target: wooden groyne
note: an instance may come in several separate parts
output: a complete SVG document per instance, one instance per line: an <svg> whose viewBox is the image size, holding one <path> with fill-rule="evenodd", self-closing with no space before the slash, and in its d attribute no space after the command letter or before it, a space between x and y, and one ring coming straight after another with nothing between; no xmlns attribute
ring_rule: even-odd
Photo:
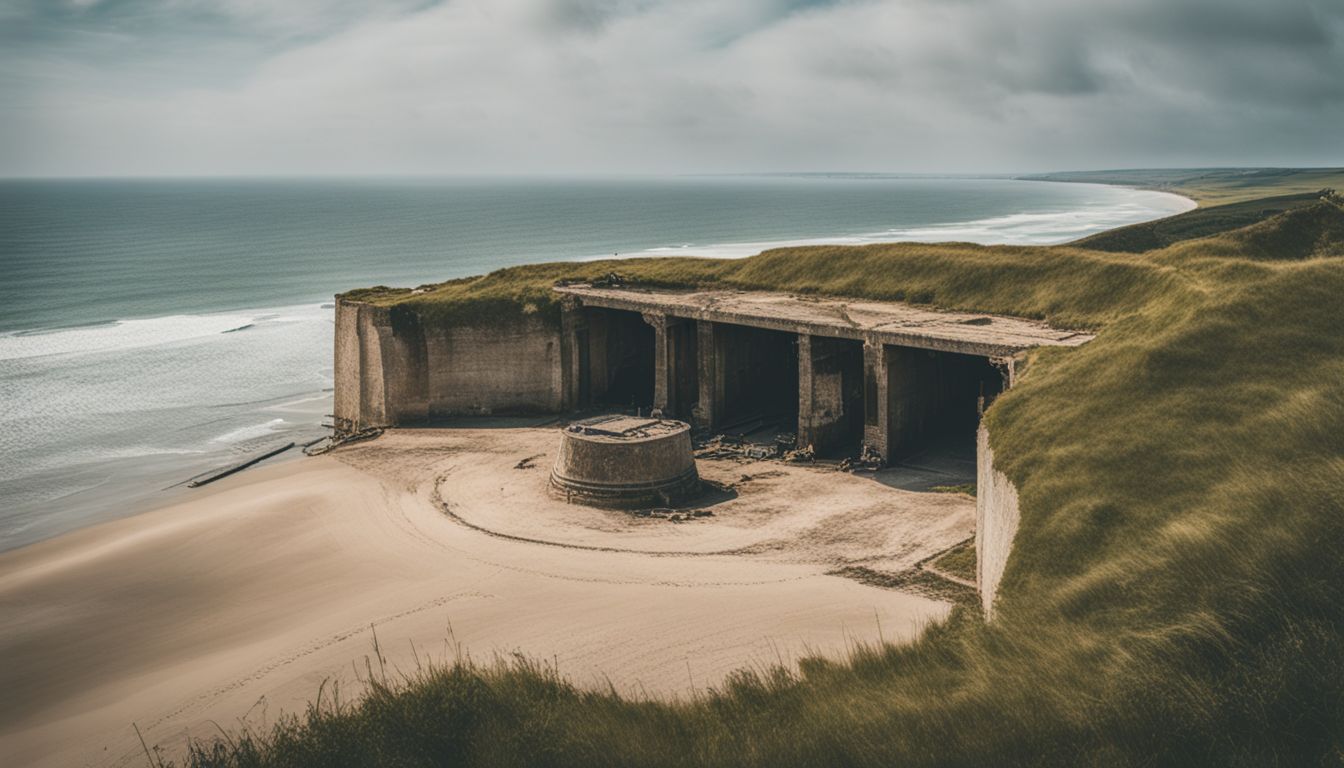
<svg viewBox="0 0 1344 768"><path fill-rule="evenodd" d="M199 487L211 483L252 466L260 462L289 450L295 446L295 442L289 442L283 446L251 458L241 463L194 478L187 483L187 487Z"/></svg>

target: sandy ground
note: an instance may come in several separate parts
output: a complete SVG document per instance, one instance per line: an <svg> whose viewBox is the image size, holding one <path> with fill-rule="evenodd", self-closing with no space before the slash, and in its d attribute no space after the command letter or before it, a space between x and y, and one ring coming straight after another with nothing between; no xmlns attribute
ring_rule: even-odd
<svg viewBox="0 0 1344 768"><path fill-rule="evenodd" d="M545 483L557 437L554 429L401 430L331 455L252 470L202 490L188 502L87 529L0 555L0 765L144 764L133 724L169 755L178 755L188 737L210 737L224 727L264 726L282 711L299 711L326 680L354 693L375 632L391 665L409 671L420 660L464 653L480 661L517 652L553 662L577 684L615 688L630 695L683 696L716 684L734 668L792 662L809 653L840 655L854 642L908 638L949 611L948 604L827 574L846 565L897 571L972 535L974 503L964 496L905 492L893 474L868 477L776 463L701 462L701 474L730 488L707 507L714 514L678 523L568 505L546 496Z"/></svg>

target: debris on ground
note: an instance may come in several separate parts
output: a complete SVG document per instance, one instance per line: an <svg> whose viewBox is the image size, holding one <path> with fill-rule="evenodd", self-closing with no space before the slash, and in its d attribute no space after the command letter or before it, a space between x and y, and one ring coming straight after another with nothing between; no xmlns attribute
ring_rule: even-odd
<svg viewBox="0 0 1344 768"><path fill-rule="evenodd" d="M774 433L767 442L756 442L748 439L749 435L775 428L775 424L756 418L732 425L745 430L741 432L726 431L715 433L700 431L693 435L693 446L696 459L730 459L744 461L778 460L794 463L812 463L816 461L815 451L811 445L801 448L796 447L797 434L789 432Z"/></svg>
<svg viewBox="0 0 1344 768"><path fill-rule="evenodd" d="M767 470L769 471L760 472L753 474L743 474L738 478L737 483L745 483L757 480L786 477L788 473L777 470ZM701 481L705 483L710 481Z"/></svg>
<svg viewBox="0 0 1344 768"><path fill-rule="evenodd" d="M303 453L308 456L315 456L323 454L343 445L373 439L384 433L382 428L372 427L350 432L339 431L328 437L307 444L303 449Z"/></svg>
<svg viewBox="0 0 1344 768"><path fill-rule="evenodd" d="M527 457L521 460L514 465L513 469L528 469L536 467L535 461L540 458L542 458L546 455L544 453Z"/></svg>
<svg viewBox="0 0 1344 768"><path fill-rule="evenodd" d="M615 288L624 287L628 282L625 277L615 272L611 272L591 282L592 287L597 288Z"/></svg>
<svg viewBox="0 0 1344 768"><path fill-rule="evenodd" d="M839 467L840 471L875 471L882 468L883 464L882 458L878 452L870 446L864 445L859 456L848 458L842 461Z"/></svg>
<svg viewBox="0 0 1344 768"><path fill-rule="evenodd" d="M682 522L697 518L713 516L713 512L707 509L692 509L680 510L669 508L651 508L632 511L636 517L662 519L671 522Z"/></svg>

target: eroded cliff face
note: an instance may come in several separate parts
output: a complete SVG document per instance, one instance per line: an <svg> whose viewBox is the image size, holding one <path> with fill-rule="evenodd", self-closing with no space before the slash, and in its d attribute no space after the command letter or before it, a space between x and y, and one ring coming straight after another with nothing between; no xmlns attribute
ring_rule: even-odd
<svg viewBox="0 0 1344 768"><path fill-rule="evenodd" d="M537 315L522 315L512 320L491 319L488 323L438 326L425 324L413 310L401 307L382 307L338 298L336 304L334 364L334 412L339 426L350 429L413 424L439 417L474 414L509 414L561 412L564 404L560 332L558 323Z"/></svg>
<svg viewBox="0 0 1344 768"><path fill-rule="evenodd" d="M994 617L994 603L1020 521L1020 514L1017 489L1006 476L995 468L993 451L989 444L987 429L982 425L977 432L977 514L975 544L977 559L977 583L986 620Z"/></svg>

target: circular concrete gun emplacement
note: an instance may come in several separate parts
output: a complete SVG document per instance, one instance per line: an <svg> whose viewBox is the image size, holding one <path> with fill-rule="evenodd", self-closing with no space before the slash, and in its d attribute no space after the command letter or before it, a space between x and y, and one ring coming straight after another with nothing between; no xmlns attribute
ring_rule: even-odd
<svg viewBox="0 0 1344 768"><path fill-rule="evenodd" d="M674 505L697 494L701 487L692 452L689 425L684 422L659 418L610 415L577 422L562 431L561 444L550 481L552 492L569 502L614 509L634 509Z"/></svg>

